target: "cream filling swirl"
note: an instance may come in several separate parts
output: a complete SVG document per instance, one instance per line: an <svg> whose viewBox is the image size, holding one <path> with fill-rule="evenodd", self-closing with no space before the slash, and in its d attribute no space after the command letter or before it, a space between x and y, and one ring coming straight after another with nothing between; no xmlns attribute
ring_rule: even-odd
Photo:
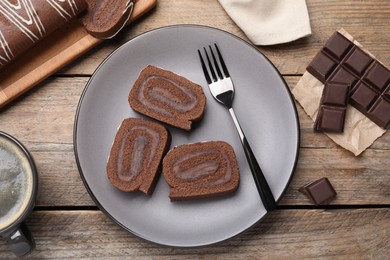
<svg viewBox="0 0 390 260"><path fill-rule="evenodd" d="M221 178L208 182L204 187L219 185L227 183L231 180L233 169L227 154L220 151L212 150L201 150L186 154L179 158L173 165L172 169L176 177L184 181L191 181L201 177L210 176L216 173L222 164L213 160L202 160L191 167L187 168L182 165L191 160L196 161L196 157L208 154L209 155L215 154L217 155L221 155L226 163L227 164L226 171L222 178Z"/></svg>
<svg viewBox="0 0 390 260"><path fill-rule="evenodd" d="M189 89L168 78L163 77L158 75L151 75L143 81L138 90L138 101L146 107L166 116L170 117L174 116L171 110L175 110L184 113L189 111L193 109L197 104L197 100L195 94ZM179 90L181 94L184 94L186 100L184 100L177 95L175 95L174 91L166 88L160 87L156 84L151 83L155 80L160 80L168 82L169 86ZM149 98L156 101L161 104L165 105L167 108L158 106L149 100Z"/></svg>
<svg viewBox="0 0 390 260"><path fill-rule="evenodd" d="M144 167L148 168L152 161L155 156L157 150L160 137L160 134L152 129L148 128L144 126L135 126L123 137L120 146L116 166L119 179L123 181L132 181L137 178L142 171ZM128 160L125 160L125 146L127 142L129 137L134 131L145 131L148 135L142 134L138 134L133 141ZM150 149L149 158L145 158L145 151L147 148L150 141ZM144 165L144 161L147 160L145 167Z"/></svg>

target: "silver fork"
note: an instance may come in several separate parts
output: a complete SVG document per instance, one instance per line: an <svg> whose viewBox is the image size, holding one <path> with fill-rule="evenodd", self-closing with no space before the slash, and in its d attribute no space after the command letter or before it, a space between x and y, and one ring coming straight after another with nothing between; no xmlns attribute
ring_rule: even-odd
<svg viewBox="0 0 390 260"><path fill-rule="evenodd" d="M198 52L202 66L203 71L211 93L214 98L228 109L236 127L242 143L245 154L253 176L257 188L265 208L268 212L276 209L276 201L259 165L253 153L242 129L235 114L232 106L234 95L234 86L227 68L217 45L214 43L219 62L218 62L213 50L212 46L209 45L209 53L211 54L212 62L207 50L204 48L204 54L207 60L207 66L199 49Z"/></svg>

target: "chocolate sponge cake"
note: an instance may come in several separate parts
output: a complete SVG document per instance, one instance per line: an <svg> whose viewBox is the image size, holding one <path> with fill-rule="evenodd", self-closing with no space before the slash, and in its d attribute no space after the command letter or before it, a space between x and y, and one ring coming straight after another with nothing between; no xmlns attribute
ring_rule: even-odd
<svg viewBox="0 0 390 260"><path fill-rule="evenodd" d="M169 196L172 201L177 200L185 200L210 197L222 195L230 193L234 191L238 188L240 176L239 175L239 169L236 157L233 149L228 143L220 141L209 141L190 144L186 144L178 146L168 152L163 161L163 176L171 188Z"/></svg>
<svg viewBox="0 0 390 260"><path fill-rule="evenodd" d="M97 38L103 39L110 38L114 36L125 26L131 15L132 11L134 7L134 0L86 0L88 6L88 10L82 18L82 22L87 32Z"/></svg>
<svg viewBox="0 0 390 260"><path fill-rule="evenodd" d="M63 25L71 19L79 14L87 8L87 6L84 0L61 1L55 0L38 0L20 1L0 0L0 70L9 63L46 36Z"/></svg>
<svg viewBox="0 0 390 260"><path fill-rule="evenodd" d="M162 125L142 119L134 118L128 118L123 121L120 126L116 135L110 154L107 165L107 174L108 178L113 185L119 189L126 192L131 192L139 190L150 196L159 177L159 170L162 158L169 148L170 142L170 137L169 133Z"/></svg>
<svg viewBox="0 0 390 260"><path fill-rule="evenodd" d="M201 119L204 113L206 104L206 99L202 87L185 78L170 71L149 65L141 71L131 90L128 98L130 105L135 111L184 130L191 131L192 122Z"/></svg>

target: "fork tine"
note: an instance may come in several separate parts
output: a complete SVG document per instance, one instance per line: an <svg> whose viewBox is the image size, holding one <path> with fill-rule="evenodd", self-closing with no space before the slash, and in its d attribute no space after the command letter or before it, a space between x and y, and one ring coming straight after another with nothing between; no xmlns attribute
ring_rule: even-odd
<svg viewBox="0 0 390 260"><path fill-rule="evenodd" d="M210 72L214 82L216 82L218 80L216 75L212 64L208 54L206 48L204 48L204 52L205 52L209 67Z"/></svg>
<svg viewBox="0 0 390 260"><path fill-rule="evenodd" d="M212 83L211 79L209 74L205 63L201 54L200 50L198 48L198 53L201 61L202 67L207 83L210 84Z"/></svg>
<svg viewBox="0 0 390 260"><path fill-rule="evenodd" d="M209 47L212 57L217 73L220 79L223 79L223 76L217 61L211 46L210 44Z"/></svg>
<svg viewBox="0 0 390 260"><path fill-rule="evenodd" d="M225 77L230 77L230 75L223 59L218 47L216 43L214 44L217 51L218 56L223 70L225 75Z"/></svg>

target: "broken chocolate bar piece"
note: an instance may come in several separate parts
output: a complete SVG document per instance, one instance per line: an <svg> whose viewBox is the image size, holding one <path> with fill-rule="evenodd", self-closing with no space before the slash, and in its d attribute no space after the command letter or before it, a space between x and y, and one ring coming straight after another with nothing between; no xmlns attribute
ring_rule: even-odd
<svg viewBox="0 0 390 260"><path fill-rule="evenodd" d="M379 126L385 129L389 128L390 120L390 70L388 69L338 32L332 35L312 61L307 68L307 71L323 83L332 82L337 82L344 83L350 86L350 94L349 103ZM336 113L332 110L332 114Z"/></svg>
<svg viewBox="0 0 390 260"><path fill-rule="evenodd" d="M343 83L327 82L324 87L316 120L314 126L315 131L337 132L339 133L343 132L344 126L345 116L348 102L349 94L349 85Z"/></svg>
<svg viewBox="0 0 390 260"><path fill-rule="evenodd" d="M310 200L313 204L318 205L323 204L328 202L336 196L337 194L329 180L325 177L305 185L299 189L299 191L306 195Z"/></svg>

